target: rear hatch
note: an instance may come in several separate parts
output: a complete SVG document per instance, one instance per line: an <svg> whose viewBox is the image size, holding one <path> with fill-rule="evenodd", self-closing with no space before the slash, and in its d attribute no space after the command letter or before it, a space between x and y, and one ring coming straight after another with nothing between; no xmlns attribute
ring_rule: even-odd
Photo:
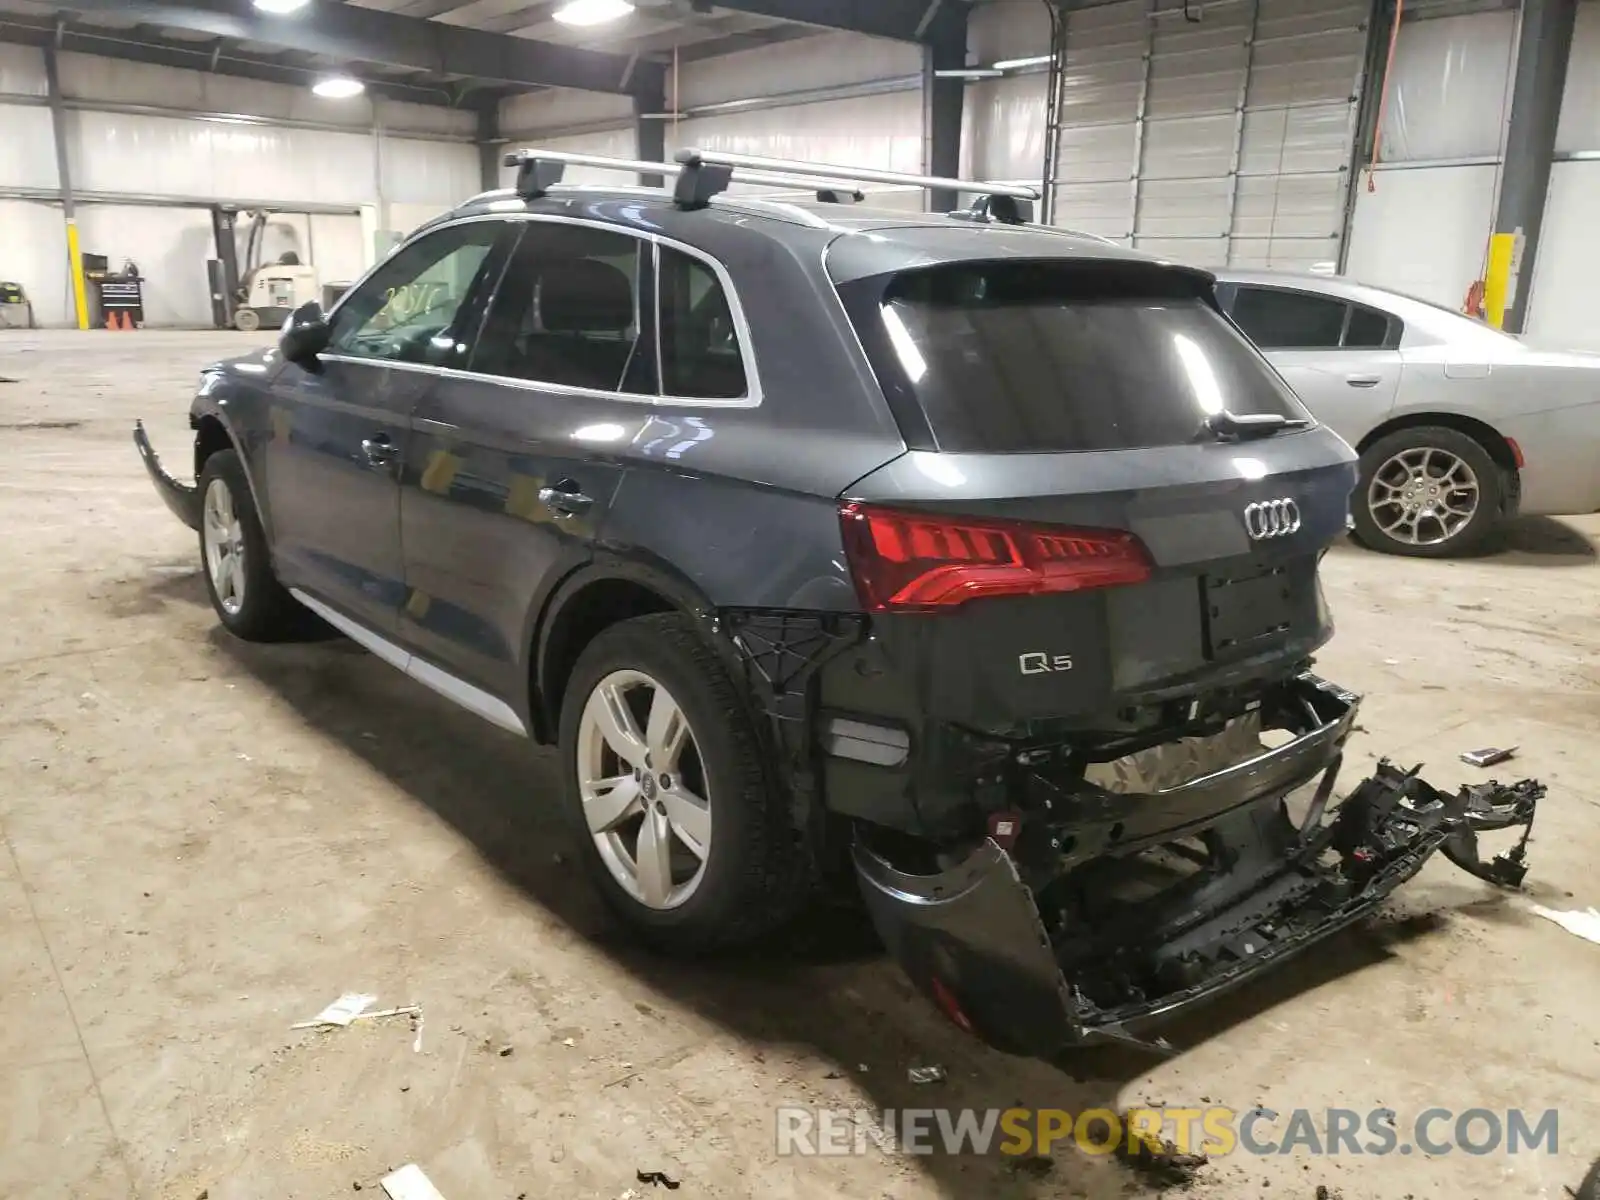
<svg viewBox="0 0 1600 1200"><path fill-rule="evenodd" d="M870 255L839 254L829 260L847 311L911 450L848 488L844 521L851 569L895 675L915 680L915 716L1009 737L1035 733L1041 720L1083 729L1112 728L1127 708L1286 673L1332 634L1316 573L1321 553L1344 532L1356 456L1336 434L1316 425L1275 371L1214 306L1209 274L1133 257L963 259L849 278L852 263L882 264L882 245Z"/></svg>

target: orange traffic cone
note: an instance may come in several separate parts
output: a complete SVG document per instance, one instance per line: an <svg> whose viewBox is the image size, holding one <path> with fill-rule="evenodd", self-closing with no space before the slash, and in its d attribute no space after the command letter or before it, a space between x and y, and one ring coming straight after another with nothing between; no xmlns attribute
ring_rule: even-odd
<svg viewBox="0 0 1600 1200"><path fill-rule="evenodd" d="M111 310L106 315L105 328L109 331L114 331L118 329L117 310Z"/></svg>

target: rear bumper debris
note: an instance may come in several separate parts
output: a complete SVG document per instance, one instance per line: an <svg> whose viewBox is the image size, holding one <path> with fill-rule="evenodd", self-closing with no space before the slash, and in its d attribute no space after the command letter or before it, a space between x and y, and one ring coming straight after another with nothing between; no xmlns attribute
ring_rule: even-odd
<svg viewBox="0 0 1600 1200"><path fill-rule="evenodd" d="M136 422L133 438L146 470L165 504L188 527L198 531L201 521L201 498L197 487L183 483L166 471L152 447L141 422Z"/></svg>
<svg viewBox="0 0 1600 1200"><path fill-rule="evenodd" d="M1047 1058L1070 1046L1108 1039L1166 1048L1143 1031L1153 1021L1236 986L1368 915L1441 848L1454 863L1493 884L1515 888L1523 878L1528 835L1543 786L1532 780L1508 786L1490 782L1447 795L1385 761L1342 802L1328 809L1338 759L1327 765L1308 814L1298 823L1290 818L1282 777L1271 771L1269 789L1172 849L1192 864L1188 875L1152 894L1129 899L1108 894L1140 869L1139 855L1119 850L1042 880L1009 826L995 831L956 865L933 874L904 871L863 837L853 850L857 872L873 920L888 947L923 993L960 1026L1008 1053ZM1478 833L1519 827L1524 835L1514 850L1484 863L1478 858Z"/></svg>

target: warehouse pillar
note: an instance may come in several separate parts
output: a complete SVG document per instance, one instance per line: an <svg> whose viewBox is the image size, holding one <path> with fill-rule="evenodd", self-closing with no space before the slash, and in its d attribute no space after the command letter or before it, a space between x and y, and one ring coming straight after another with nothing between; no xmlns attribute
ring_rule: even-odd
<svg viewBox="0 0 1600 1200"><path fill-rule="evenodd" d="M501 161L503 145L499 135L499 122L498 118L499 102L496 97L484 97L479 100L477 107L477 122L476 141L479 153L480 187L486 191L498 189L501 185Z"/></svg>
<svg viewBox="0 0 1600 1200"><path fill-rule="evenodd" d="M659 83L633 94L633 106L635 117L636 153L639 160L653 163L666 161L666 116L667 106L664 83ZM663 176L642 176L640 182L644 187L661 187L665 181Z"/></svg>
<svg viewBox="0 0 1600 1200"><path fill-rule="evenodd" d="M59 190L64 212L67 250L76 324L81 331L89 328L87 296L67 150L64 105L60 84L56 50L54 44L47 44L44 48L48 98L52 119L54 141L58 170Z"/></svg>
<svg viewBox="0 0 1600 1200"><path fill-rule="evenodd" d="M1514 77L1509 132L1485 285L1485 314L1512 334L1523 332L1529 292L1546 202L1560 110L1573 38L1577 0L1524 0ZM1520 234L1520 254L1513 269L1513 252ZM1503 313L1502 323L1494 320Z"/></svg>
<svg viewBox="0 0 1600 1200"><path fill-rule="evenodd" d="M956 77L940 77L939 72L958 71L966 66L967 42L966 4L946 5L940 10L939 18L924 44L923 69L923 91L925 146L925 172L940 177L959 177L961 168L961 141L966 80ZM959 199L957 193L937 189L929 194L929 211L944 212L958 208Z"/></svg>

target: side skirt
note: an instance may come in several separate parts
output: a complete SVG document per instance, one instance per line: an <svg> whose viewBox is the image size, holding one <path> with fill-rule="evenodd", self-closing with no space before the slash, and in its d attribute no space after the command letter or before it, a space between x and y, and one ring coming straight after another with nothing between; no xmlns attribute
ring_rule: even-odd
<svg viewBox="0 0 1600 1200"><path fill-rule="evenodd" d="M296 588L290 588L290 593L297 601L387 663L462 708L501 728L524 737L528 736L527 728L515 710L496 697L423 659Z"/></svg>

